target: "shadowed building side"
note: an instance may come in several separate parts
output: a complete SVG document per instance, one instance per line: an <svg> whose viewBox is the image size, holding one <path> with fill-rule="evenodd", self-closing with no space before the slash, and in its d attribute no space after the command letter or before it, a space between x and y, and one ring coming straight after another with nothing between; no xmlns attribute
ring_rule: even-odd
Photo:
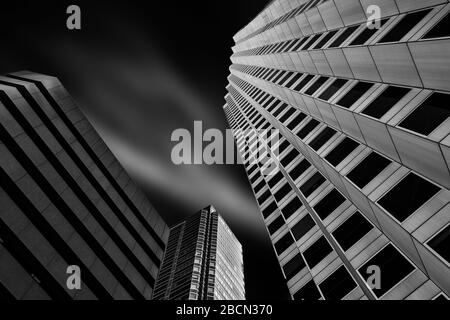
<svg viewBox="0 0 450 320"><path fill-rule="evenodd" d="M169 229L144 194L131 179L57 79L53 77L29 72L21 72L0 77L0 299L53 299L58 300L81 299L150 299L169 233ZM70 274L66 273L68 266L78 266L80 271L81 289L69 289L66 282Z"/></svg>
<svg viewBox="0 0 450 320"><path fill-rule="evenodd" d="M241 300L245 299L242 246L222 218L212 206L209 206L171 229L167 247L156 284L153 299L160 300Z"/></svg>

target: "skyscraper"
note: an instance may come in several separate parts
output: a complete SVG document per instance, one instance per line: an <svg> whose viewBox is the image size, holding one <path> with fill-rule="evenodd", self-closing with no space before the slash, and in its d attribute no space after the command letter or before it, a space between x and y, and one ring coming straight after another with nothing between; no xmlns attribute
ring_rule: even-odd
<svg viewBox="0 0 450 320"><path fill-rule="evenodd" d="M27 72L0 77L0 300L7 299L150 299L169 233L169 229L143 193L130 178L57 79L53 77ZM70 276L79 276L81 288L68 286ZM73 274L77 267L80 273Z"/></svg>
<svg viewBox="0 0 450 320"><path fill-rule="evenodd" d="M222 218L217 212L213 206L208 206L186 220L171 228L169 239L161 268L156 283L153 299L169 300L241 300L245 299L242 246Z"/></svg>
<svg viewBox="0 0 450 320"><path fill-rule="evenodd" d="M247 173L290 292L294 299L447 299L450 292L450 175L449 171L450 157L450 4L445 0L421 1L399 0L277 0L271 2L262 12L234 36L232 63L224 110L235 135ZM254 156L258 148L271 151L278 147L279 156L272 159L280 169L267 176L261 171L261 162ZM268 147L262 136L262 129L279 129L281 138L278 144Z"/></svg>

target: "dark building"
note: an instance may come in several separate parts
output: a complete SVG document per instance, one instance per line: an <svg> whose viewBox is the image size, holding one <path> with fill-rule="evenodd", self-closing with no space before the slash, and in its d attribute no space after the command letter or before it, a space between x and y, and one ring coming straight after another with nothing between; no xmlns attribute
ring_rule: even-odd
<svg viewBox="0 0 450 320"><path fill-rule="evenodd" d="M256 198L292 297L296 299L447 299L450 292L450 171L450 3L446 0L277 0L272 2L247 25L235 35L231 71L224 110L235 135ZM268 174L262 170L265 164L254 156L261 149L279 152L272 160L279 169ZM265 129L279 130L280 144L272 145L261 136ZM368 22L377 6L379 10L379 27L369 28ZM371 276L378 267L382 285L374 287Z"/></svg>
<svg viewBox="0 0 450 320"><path fill-rule="evenodd" d="M142 192L131 179L81 112L57 78L28 72L22 72L0 77L0 299L54 299L58 300L83 299L150 299L169 233L169 229ZM72 274L67 272L68 266L78 266L80 271L81 289L68 289L67 280Z"/></svg>
<svg viewBox="0 0 450 320"><path fill-rule="evenodd" d="M154 292L153 299L162 300L239 300L245 299L242 247L223 219L212 206L208 206L183 222L171 228L168 244L160 271L157 280Z"/></svg>

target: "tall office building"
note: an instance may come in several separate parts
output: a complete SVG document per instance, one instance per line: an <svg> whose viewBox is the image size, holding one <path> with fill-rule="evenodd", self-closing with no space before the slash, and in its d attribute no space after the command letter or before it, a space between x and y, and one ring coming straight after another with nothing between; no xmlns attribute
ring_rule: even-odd
<svg viewBox="0 0 450 320"><path fill-rule="evenodd" d="M217 212L213 206L208 206L181 223L171 228L169 239L161 268L157 280L154 292L153 299L162 300L241 300L245 299L242 246L223 219Z"/></svg>
<svg viewBox="0 0 450 320"><path fill-rule="evenodd" d="M0 299L150 299L169 233L169 229L142 192L137 187L74 103L57 78L28 72L23 72L0 77ZM77 266L80 272L81 288L76 290L77 276L76 269L68 266Z"/></svg>
<svg viewBox="0 0 450 320"><path fill-rule="evenodd" d="M293 299L447 299L450 292L450 173L450 3L446 0L277 0L272 2L247 25L234 36L231 72L224 110L232 128L265 223ZM279 156L271 160L279 165L279 170L270 175L261 173L261 163L254 155L258 148L270 150L278 148ZM261 136L262 129L279 129L281 138L278 144L268 146ZM378 12L380 19L372 21Z"/></svg>

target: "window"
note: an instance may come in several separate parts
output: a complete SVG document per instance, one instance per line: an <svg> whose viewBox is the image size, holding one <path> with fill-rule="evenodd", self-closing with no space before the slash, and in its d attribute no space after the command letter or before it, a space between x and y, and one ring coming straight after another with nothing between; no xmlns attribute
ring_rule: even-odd
<svg viewBox="0 0 450 320"><path fill-rule="evenodd" d="M318 126L320 122L313 118L305 125L304 125L302 129L297 132L297 136L301 139L305 138L312 130Z"/></svg>
<svg viewBox="0 0 450 320"><path fill-rule="evenodd" d="M327 217L343 203L346 201L346 198L339 193L336 189L334 189L330 192L321 200L314 206L314 209L317 213L319 217L323 220Z"/></svg>
<svg viewBox="0 0 450 320"><path fill-rule="evenodd" d="M270 77L274 75L277 71L276 69L272 69L269 73L264 76L263 79L268 80L269 78Z"/></svg>
<svg viewBox="0 0 450 320"><path fill-rule="evenodd" d="M297 41L297 39L292 39L294 40L289 41L289 44L285 51L288 52L292 51L292 49L295 45Z"/></svg>
<svg viewBox="0 0 450 320"><path fill-rule="evenodd" d="M368 91L373 85L373 83L371 83L360 81L348 92L336 103L342 107L349 108Z"/></svg>
<svg viewBox="0 0 450 320"><path fill-rule="evenodd" d="M330 44L329 48L339 47L355 30L360 26L356 25L348 28L344 31Z"/></svg>
<svg viewBox="0 0 450 320"><path fill-rule="evenodd" d="M248 170L248 175L250 176L257 168L257 166L253 164Z"/></svg>
<svg viewBox="0 0 450 320"><path fill-rule="evenodd" d="M332 234L343 250L346 251L349 249L367 234L371 230L373 229L373 226L357 211L340 225Z"/></svg>
<svg viewBox="0 0 450 320"><path fill-rule="evenodd" d="M269 198L271 194L269 190L266 190L257 200L259 204L260 205L261 205Z"/></svg>
<svg viewBox="0 0 450 320"><path fill-rule="evenodd" d="M256 77L265 79L263 78L268 75L271 71L271 69L267 69L261 68L261 69L253 75Z"/></svg>
<svg viewBox="0 0 450 320"><path fill-rule="evenodd" d="M329 85L327 89L323 91L323 93L318 97L321 99L327 101L340 89L348 82L348 80L342 79L335 79L333 83L330 85Z"/></svg>
<svg viewBox="0 0 450 320"><path fill-rule="evenodd" d="M298 81L303 74L301 73L296 73L294 77L285 85L285 87L290 88Z"/></svg>
<svg viewBox="0 0 450 320"><path fill-rule="evenodd" d="M368 156L361 161L351 172L347 174L347 178L360 188L363 188L389 165L391 161L382 156L375 152L371 152Z"/></svg>
<svg viewBox="0 0 450 320"><path fill-rule="evenodd" d="M374 28L370 29L365 25L364 29L363 30L349 45L350 46L361 45L365 43L370 38L386 23L388 19L383 19L381 20L380 21L380 28Z"/></svg>
<svg viewBox="0 0 450 320"><path fill-rule="evenodd" d="M293 47L293 51L299 51L299 50L304 43L308 38L309 37L303 37L303 38L299 40L295 46Z"/></svg>
<svg viewBox="0 0 450 320"><path fill-rule="evenodd" d="M366 282L371 275L367 270L368 267L374 265L378 266L382 271L382 284L379 289L372 289L375 295L379 298L396 285L415 269L411 263L390 243L371 258L361 267L357 270Z"/></svg>
<svg viewBox="0 0 450 320"><path fill-rule="evenodd" d="M272 112L272 110L273 110L281 104L283 103L281 101L276 99L273 104L269 107L268 106L267 111Z"/></svg>
<svg viewBox="0 0 450 320"><path fill-rule="evenodd" d="M270 180L268 180L268 184L272 189L283 177L283 175L281 171L279 171L274 175L272 176Z"/></svg>
<svg viewBox="0 0 450 320"><path fill-rule="evenodd" d="M254 98L256 100L260 97L264 95L264 92L262 90L258 89L255 93L251 95L253 99Z"/></svg>
<svg viewBox="0 0 450 320"><path fill-rule="evenodd" d="M290 144L285 138L282 143L279 144L278 149L279 154L283 153L290 145ZM276 141L271 141L271 146L274 146L277 140L278 140L278 136L276 135L271 139Z"/></svg>
<svg viewBox="0 0 450 320"><path fill-rule="evenodd" d="M279 215L275 220L268 225L268 230L270 235L272 235L282 227L285 223L285 221L282 215Z"/></svg>
<svg viewBox="0 0 450 320"><path fill-rule="evenodd" d="M263 179L261 182L257 184L254 188L255 194L257 194L265 185L265 183Z"/></svg>
<svg viewBox="0 0 450 320"><path fill-rule="evenodd" d="M319 288L320 288L326 300L339 300L345 297L349 293L357 286L355 282L345 267L341 266L323 281L319 284Z"/></svg>
<svg viewBox="0 0 450 320"><path fill-rule="evenodd" d="M280 85L281 85L293 75L293 72L287 72L285 76L278 82L276 83Z"/></svg>
<svg viewBox="0 0 450 320"><path fill-rule="evenodd" d="M317 40L321 35L322 34L317 34L313 36L310 39L305 45L302 49L303 50L307 50L311 47L313 43L317 41Z"/></svg>
<svg viewBox="0 0 450 320"><path fill-rule="evenodd" d="M315 284L313 280L311 280L306 284L299 290L293 295L294 300L319 300L321 297L321 295Z"/></svg>
<svg viewBox="0 0 450 320"><path fill-rule="evenodd" d="M411 90L408 88L394 86L390 86L385 90L372 102L362 111L362 113L368 115L377 119L379 119L388 111L407 94Z"/></svg>
<svg viewBox="0 0 450 320"><path fill-rule="evenodd" d="M283 43L285 44L281 47L280 48L278 52L287 52L287 48L290 46L291 42L292 41L287 41Z"/></svg>
<svg viewBox="0 0 450 320"><path fill-rule="evenodd" d="M336 166L340 163L351 153L359 146L359 144L353 140L347 137L335 147L325 158L331 165Z"/></svg>
<svg viewBox="0 0 450 320"><path fill-rule="evenodd" d="M276 242L274 246L276 251L278 255L280 255L290 246L294 243L294 240L290 232L287 232L283 237Z"/></svg>
<svg viewBox="0 0 450 320"><path fill-rule="evenodd" d="M426 243L437 253L444 259L449 263L450 263L450 224L448 224L445 228L438 233L431 239Z"/></svg>
<svg viewBox="0 0 450 320"><path fill-rule="evenodd" d="M280 161L283 166L286 167L299 155L298 151L295 149L293 149Z"/></svg>
<svg viewBox="0 0 450 320"><path fill-rule="evenodd" d="M276 44L273 48L270 53L276 53L278 49L280 49L283 45L284 43L282 42L280 42Z"/></svg>
<svg viewBox="0 0 450 320"><path fill-rule="evenodd" d="M446 13L448 14L442 19L434 26L433 26L431 30L426 33L423 37L423 39L446 37L450 36L450 14Z"/></svg>
<svg viewBox="0 0 450 320"><path fill-rule="evenodd" d="M419 11L412 13L408 14L401 19L378 43L394 42L399 41L410 31L432 10L430 8L425 10Z"/></svg>
<svg viewBox="0 0 450 320"><path fill-rule="evenodd" d="M275 99L276 98L272 96L272 97L262 104L262 107L265 108L272 103Z"/></svg>
<svg viewBox="0 0 450 320"><path fill-rule="evenodd" d="M281 80L281 78L285 73L285 71L283 70L279 70L281 71L277 76L273 78L272 82L275 83L277 83L280 78Z"/></svg>
<svg viewBox="0 0 450 320"><path fill-rule="evenodd" d="M268 217L278 208L277 205L275 201L272 201L266 208L262 210L262 214L264 218L266 218Z"/></svg>
<svg viewBox="0 0 450 320"><path fill-rule="evenodd" d="M276 72L275 72L268 77L267 80L268 81L272 81L272 79L273 79L277 76L281 74L282 74L283 71L281 70L276 70Z"/></svg>
<svg viewBox="0 0 450 320"><path fill-rule="evenodd" d="M256 128L260 128L265 122L265 119L259 119L261 120L257 123L255 125Z"/></svg>
<svg viewBox="0 0 450 320"><path fill-rule="evenodd" d="M295 111L295 109L293 108L289 108L286 112L282 117L279 118L280 122L284 123Z"/></svg>
<svg viewBox="0 0 450 320"><path fill-rule="evenodd" d="M323 47L337 32L339 30L335 30L327 33L318 43L313 49L319 49Z"/></svg>
<svg viewBox="0 0 450 320"><path fill-rule="evenodd" d="M411 172L395 186L378 201L379 206L380 205L390 213L398 220L402 222L412 214L436 194L440 189L430 182Z"/></svg>
<svg viewBox="0 0 450 320"><path fill-rule="evenodd" d="M253 121L251 122L255 124L255 126L256 126L263 122L264 120L260 114L258 114L250 121ZM257 122L262 121L259 123Z"/></svg>
<svg viewBox="0 0 450 320"><path fill-rule="evenodd" d="M428 135L447 119L450 115L450 95L442 93L435 92L430 96L418 107L400 123L401 127L417 132L424 135Z"/></svg>
<svg viewBox="0 0 450 320"><path fill-rule="evenodd" d="M259 172L258 172L251 178L250 179L251 184L252 184L258 180L261 176Z"/></svg>
<svg viewBox="0 0 450 320"><path fill-rule="evenodd" d="M288 262L283 266L284 273L287 281L288 281L295 276L298 272L302 270L306 265L300 253L299 253L295 256Z"/></svg>
<svg viewBox="0 0 450 320"><path fill-rule="evenodd" d="M283 216L287 219L293 215L297 210L303 206L303 204L297 196L295 196L292 200L281 209Z"/></svg>
<svg viewBox="0 0 450 320"><path fill-rule="evenodd" d="M270 126L271 130L275 128L271 126L269 122L265 122L265 125L260 129L263 130L268 129Z"/></svg>
<svg viewBox="0 0 450 320"><path fill-rule="evenodd" d="M275 198L278 202L282 200L292 189L289 183L285 183L277 192L275 192L274 196Z"/></svg>
<svg viewBox="0 0 450 320"><path fill-rule="evenodd" d="M333 137L336 132L337 131L329 127L327 127L321 131L309 144L309 145L313 150L318 151L327 141Z"/></svg>
<svg viewBox="0 0 450 320"><path fill-rule="evenodd" d="M295 91L299 91L315 76L311 75L306 75L308 76L305 76L303 80L298 83L294 89Z"/></svg>
<svg viewBox="0 0 450 320"><path fill-rule="evenodd" d="M289 172L289 174L294 181L310 167L312 165L305 159L303 159L294 169Z"/></svg>
<svg viewBox="0 0 450 320"><path fill-rule="evenodd" d="M305 217L304 217L291 228L293 234L295 239L298 240L300 239L316 225L314 221L308 213Z"/></svg>
<svg viewBox="0 0 450 320"><path fill-rule="evenodd" d="M295 129L296 126L303 121L306 117L307 116L303 113L300 113L286 126L291 130Z"/></svg>
<svg viewBox="0 0 450 320"><path fill-rule="evenodd" d="M320 76L305 92L305 94L310 95L314 94L329 78L324 76Z"/></svg>
<svg viewBox="0 0 450 320"><path fill-rule="evenodd" d="M309 180L304 183L300 188L300 190L306 198L314 192L326 179L318 172L316 172L313 176L309 178Z"/></svg>
<svg viewBox="0 0 450 320"><path fill-rule="evenodd" d="M255 100L259 103L263 102L269 95L267 93L263 92L262 93L262 94L258 96ZM254 115L254 112L253 113Z"/></svg>
<svg viewBox="0 0 450 320"><path fill-rule="evenodd" d="M332 247L330 245L327 241L324 236L321 236L320 238L304 251L303 255L310 269L314 268L314 267L333 251Z"/></svg>

